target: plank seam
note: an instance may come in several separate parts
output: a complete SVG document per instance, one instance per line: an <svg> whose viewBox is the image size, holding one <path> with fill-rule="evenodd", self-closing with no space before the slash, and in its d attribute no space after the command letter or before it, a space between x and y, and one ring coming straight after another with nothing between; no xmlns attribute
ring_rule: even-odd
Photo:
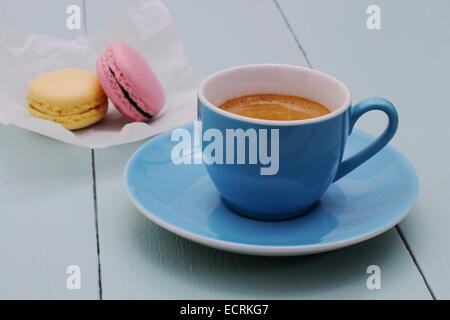
<svg viewBox="0 0 450 320"><path fill-rule="evenodd" d="M400 228L396 225L396 229L404 246L408 252L412 260L423 280L433 300L437 300L435 295L424 274L422 270L419 265L417 260L403 233ZM301 52L305 59L307 64L310 68L314 68L313 67L309 59L305 50L300 43L300 42L290 23L281 6L277 0L273 0L274 3L281 15L286 25L298 48Z"/></svg>
<svg viewBox="0 0 450 320"><path fill-rule="evenodd" d="M96 236L97 265L98 278L99 298L101 300L103 300L103 293L102 274L102 270L101 265L99 232L98 215L97 187L96 180L95 154L95 150L91 149L91 162L92 172L93 194L94 216L94 220ZM83 12L83 23L84 33L86 36L88 32L87 17L87 5L86 0L82 0Z"/></svg>
<svg viewBox="0 0 450 320"><path fill-rule="evenodd" d="M82 0L83 12L83 23L84 33L87 34L87 14L86 10L87 12L86 0Z"/></svg>
<svg viewBox="0 0 450 320"><path fill-rule="evenodd" d="M424 273L419 265L417 260L403 233L398 225L395 227L406 249L411 257L413 262L418 270L433 300L437 300L437 299L431 287L426 278Z"/></svg>
<svg viewBox="0 0 450 320"><path fill-rule="evenodd" d="M92 178L93 180L93 191L94 213L94 218L96 234L96 240L97 258L98 276L99 296L100 300L103 300L102 276L102 272L100 254L100 245L99 234L98 213L97 190L96 180L95 159L95 150L91 149L91 154Z"/></svg>
<svg viewBox="0 0 450 320"><path fill-rule="evenodd" d="M312 65L306 53L294 31L287 18L280 4L279 4L278 0L273 0L274 3L281 15L286 25L290 32L290 33L294 40L298 48L301 52L305 59L307 64L312 69Z"/></svg>

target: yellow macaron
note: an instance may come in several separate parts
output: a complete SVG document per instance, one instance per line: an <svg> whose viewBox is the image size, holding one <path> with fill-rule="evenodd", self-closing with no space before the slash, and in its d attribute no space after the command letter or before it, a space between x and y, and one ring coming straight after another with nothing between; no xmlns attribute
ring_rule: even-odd
<svg viewBox="0 0 450 320"><path fill-rule="evenodd" d="M31 116L42 119L53 121L62 125L67 129L74 130L85 128L101 120L106 114L108 107L108 101L96 74L88 71L76 69L65 69L47 73L39 77L32 81L28 89L28 109Z"/></svg>

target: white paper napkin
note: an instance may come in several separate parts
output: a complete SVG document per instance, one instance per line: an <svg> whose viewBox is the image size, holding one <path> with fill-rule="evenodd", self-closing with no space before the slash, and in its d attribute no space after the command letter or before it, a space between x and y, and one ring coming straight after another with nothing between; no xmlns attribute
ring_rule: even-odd
<svg viewBox="0 0 450 320"><path fill-rule="evenodd" d="M67 143L89 148L103 148L138 141L190 122L196 120L196 91L200 78L186 58L183 47L167 8L159 1L142 1L138 5L128 8L100 32L79 37L70 41L44 35L22 33L10 30L0 30L0 123L14 125ZM95 72L95 64L98 57L108 45L116 41L124 41L137 49L152 67L163 85L167 101L162 113L149 123L129 123L118 112L111 103L107 116L100 122L88 128L72 132L53 122L30 117L27 111L27 86L35 77L50 71L67 68L79 68Z"/></svg>

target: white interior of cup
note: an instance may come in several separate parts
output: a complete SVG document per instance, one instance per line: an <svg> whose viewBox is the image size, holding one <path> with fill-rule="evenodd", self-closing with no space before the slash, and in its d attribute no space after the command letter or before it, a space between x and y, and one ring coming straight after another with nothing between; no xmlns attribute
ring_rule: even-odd
<svg viewBox="0 0 450 320"><path fill-rule="evenodd" d="M244 121L266 124L287 125L317 122L331 118L345 111L351 104L351 93L343 83L332 76L322 72L307 68L288 65L262 64L237 67L218 72L207 78L201 85L199 91L199 98L204 105L217 112L229 117ZM255 119L233 114L217 107L231 99L246 95L262 93L280 94L297 96L318 102L327 107L332 113L323 116L305 120L283 121L278 121Z"/></svg>

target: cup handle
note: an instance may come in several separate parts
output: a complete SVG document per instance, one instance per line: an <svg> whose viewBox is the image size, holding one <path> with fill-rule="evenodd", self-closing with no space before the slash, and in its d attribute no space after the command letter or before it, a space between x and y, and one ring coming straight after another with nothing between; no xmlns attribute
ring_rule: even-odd
<svg viewBox="0 0 450 320"><path fill-rule="evenodd" d="M385 99L381 98L369 98L364 100L351 108L350 113L350 121L349 125L350 129L349 134L351 134L355 124L360 117L366 113L373 110L378 110L384 112L388 117L388 123L387 127L381 135L371 144L351 157L342 162L339 167L334 182L337 181L349 173L379 152L382 148L386 146L396 133L398 126L398 115L396 110L392 103Z"/></svg>

